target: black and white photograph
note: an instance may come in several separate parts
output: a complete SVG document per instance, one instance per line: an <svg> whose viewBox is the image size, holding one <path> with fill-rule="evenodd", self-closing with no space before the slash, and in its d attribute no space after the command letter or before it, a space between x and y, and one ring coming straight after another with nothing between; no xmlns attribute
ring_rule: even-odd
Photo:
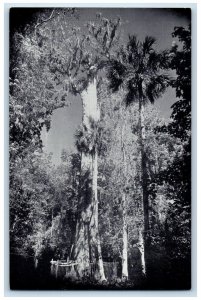
<svg viewBox="0 0 201 300"><path fill-rule="evenodd" d="M9 282L11 290L32 291L38 290L57 291L89 290L136 291L188 291L192 288L191 221L192 200L191 193L191 71L192 67L191 50L192 39L191 28L191 9L187 7L182 8L82 7L11 7L9 15L9 255Z"/></svg>

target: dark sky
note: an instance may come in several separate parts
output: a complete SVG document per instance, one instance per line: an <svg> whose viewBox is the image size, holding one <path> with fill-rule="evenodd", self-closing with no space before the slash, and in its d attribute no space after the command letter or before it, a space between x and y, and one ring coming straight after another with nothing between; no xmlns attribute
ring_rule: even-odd
<svg viewBox="0 0 201 300"><path fill-rule="evenodd" d="M162 50L171 47L173 39L171 35L175 26L187 26L190 22L190 9L185 9L137 8L89 8L79 9L80 20L74 20L73 23L81 28L86 23L94 19L97 12L101 12L103 16L110 18L120 16L122 21L121 31L124 40L127 41L128 34L133 34L137 35L138 39L142 40L147 34L155 37L157 41L157 48ZM71 106L55 111L52 117L52 123L50 131L46 134L44 129L42 135L44 145L47 152L53 152L53 162L57 165L60 161L61 149L74 149L74 134L77 127L80 124L82 112L80 97L73 97L71 100ZM11 31L19 29L22 30L27 23L34 19L34 14L37 10L21 9L14 9L11 13L10 23L11 25ZM161 117L169 118L171 111L170 107L175 102L175 92L172 88L168 88L167 92L157 101L156 106L160 113Z"/></svg>

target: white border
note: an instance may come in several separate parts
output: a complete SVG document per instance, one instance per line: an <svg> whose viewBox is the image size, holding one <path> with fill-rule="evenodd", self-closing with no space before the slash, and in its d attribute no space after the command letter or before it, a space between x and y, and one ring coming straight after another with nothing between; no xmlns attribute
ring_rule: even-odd
<svg viewBox="0 0 201 300"><path fill-rule="evenodd" d="M165 292L155 291L104 291L57 291L59 292L50 291L18 292L8 291L8 281L6 272L4 279L3 271L0 271L0 287L1 297L4 298L5 296L18 298L25 297L28 299L32 299L29 297L46 298L53 297L53 299L57 299L59 297L77 298L77 296L86 297L128 297L126 296L142 299L147 296L154 300L157 297L169 297L177 299L185 297L196 298L196 292L195 288L196 282L192 291L169 291ZM31 7L36 6L40 7L51 6L104 7L186 7L190 7L193 9L193 13L196 14L196 9L195 5L199 1L177 1L177 4L173 1L153 1L143 1L139 2L126 0L126 2L109 0L109 3L105 0L98 3L90 0L86 2L81 0L70 2L60 0L58 4L53 1L48 1L44 0L41 4L39 0L32 2L21 1L19 2L13 0L12 2L8 1L4 1L0 2L0 23L1 37L5 34L8 28L4 27L4 15L5 17L5 22L8 22L8 18L5 11L5 16L4 11L13 6L27 6ZM4 112L3 89L4 87L5 99L8 99L7 77L8 57L8 49L4 48L5 53L3 58L3 47L1 47L1 59L0 63L1 69L1 87L0 91L1 95L0 124L2 147L4 142L4 159L3 156L3 151L1 151L1 172L0 189L1 193L5 187L5 205L8 200L8 167L8 154L7 156L8 145L7 141L8 121L7 117L8 113L7 105L5 100L5 110ZM198 162L197 170L199 171L200 167L200 157L196 162L196 109L200 112L200 107L199 100L196 107L196 29L193 33L193 65L194 69L193 78L193 97L195 101L193 103L193 159L193 200L196 201L196 167ZM4 263L4 250L3 246L4 242L4 233L3 229L5 224L5 232L6 234L8 231L8 209L3 209L3 194L1 200L1 232L2 241L0 249L0 266L3 267ZM193 245L194 251L193 255L196 256L196 245L195 241L196 237L196 205L193 205L193 227L194 241ZM5 245L5 263L7 266L8 260L8 249ZM200 200L197 204L198 211L200 211L200 204L201 198L198 193ZM196 28L196 21L192 14L194 26ZM198 146L200 150L200 140L198 135ZM200 244L200 238L199 240L199 249L198 253L201 253ZM198 267L201 263L199 256L198 255ZM5 162L5 174L3 171L4 160ZM196 261L194 261L194 271L196 268ZM201 118L198 114L198 123ZM198 298L200 294L198 289L197 294ZM200 273L198 273L198 278L200 278ZM4 64L5 60L5 69L3 68ZM3 85L4 79L5 77L5 84ZM5 185L3 179L5 176ZM200 8L198 5L198 9L200 12ZM198 17L198 21L200 24L200 20ZM1 46L5 45L1 42ZM199 66L197 69L200 72ZM5 223L4 222L4 214L5 216ZM5 133L3 129L5 126Z"/></svg>

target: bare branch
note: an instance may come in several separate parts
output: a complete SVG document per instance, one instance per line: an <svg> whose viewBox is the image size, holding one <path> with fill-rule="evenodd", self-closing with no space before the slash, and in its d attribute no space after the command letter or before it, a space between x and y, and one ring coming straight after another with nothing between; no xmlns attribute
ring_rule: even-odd
<svg viewBox="0 0 201 300"><path fill-rule="evenodd" d="M53 9L49 17L50 18L45 19L40 22L38 22L35 26L35 30L44 23L48 22L49 21L55 17L54 13L55 11L55 9ZM56 14L59 15L59 13Z"/></svg>

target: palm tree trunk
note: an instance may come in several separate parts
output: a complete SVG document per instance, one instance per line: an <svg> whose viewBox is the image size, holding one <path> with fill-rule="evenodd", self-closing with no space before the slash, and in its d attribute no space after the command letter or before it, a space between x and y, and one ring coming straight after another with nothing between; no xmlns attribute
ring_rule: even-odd
<svg viewBox="0 0 201 300"><path fill-rule="evenodd" d="M144 111L144 99L140 98L142 99L139 99L139 110L140 130L140 138L141 158L141 172L142 190L143 204L144 224L143 236L144 242L144 265L143 267L144 271L144 275L146 272L146 266L147 242L147 238L149 227L149 220L148 199L148 193L147 172L146 161L145 142L146 134L145 132Z"/></svg>

